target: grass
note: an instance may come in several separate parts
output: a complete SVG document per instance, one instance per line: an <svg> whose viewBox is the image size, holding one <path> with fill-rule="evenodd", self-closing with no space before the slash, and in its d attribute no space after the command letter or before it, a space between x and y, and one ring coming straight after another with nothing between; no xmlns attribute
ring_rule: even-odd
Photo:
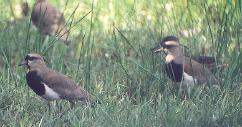
<svg viewBox="0 0 242 127"><path fill-rule="evenodd" d="M68 47L57 41L53 37L49 37L44 44L40 44L40 35L31 25L29 18L21 19L14 10L15 5L21 2L18 0L0 1L1 13L0 24L0 119L0 126L123 126L132 127L139 126L198 126L237 127L242 126L242 104L241 99L242 92L241 71L242 63L241 59L242 15L241 0L223 1L197 1L193 0L173 1L147 1L143 0L137 1L126 0L121 2L117 0L109 1L95 1L91 2L86 0L79 2L79 7L77 0L67 0L63 1L49 0L52 4L64 12L68 27L71 28L71 37L73 41ZM183 101L172 88L172 83L160 68L161 59L163 55L155 55L149 50L165 35L176 35L186 47L186 55L194 55L198 54L216 56L217 64L226 63L230 66L223 70L216 70L214 74L222 80L222 89L206 88L197 88L192 93L191 98ZM27 85L25 79L25 69L16 66L26 54L32 52L40 53L45 56L49 62L48 66L71 77L79 84L95 96L101 103L95 109L79 104L72 110L68 110L70 106L66 101L59 101L49 114L47 102L36 95ZM30 1L31 7L34 1Z"/></svg>

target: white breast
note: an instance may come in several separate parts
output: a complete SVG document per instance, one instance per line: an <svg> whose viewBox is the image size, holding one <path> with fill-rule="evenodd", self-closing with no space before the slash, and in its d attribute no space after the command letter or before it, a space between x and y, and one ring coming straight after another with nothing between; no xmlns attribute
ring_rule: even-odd
<svg viewBox="0 0 242 127"><path fill-rule="evenodd" d="M48 100L55 100L60 99L60 95L52 89L45 84L43 82L45 89L45 94L41 96L44 98Z"/></svg>

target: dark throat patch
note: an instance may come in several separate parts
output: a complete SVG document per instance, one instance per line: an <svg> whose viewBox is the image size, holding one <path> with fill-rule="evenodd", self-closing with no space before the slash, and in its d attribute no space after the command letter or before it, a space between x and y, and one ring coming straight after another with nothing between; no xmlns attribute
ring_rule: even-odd
<svg viewBox="0 0 242 127"><path fill-rule="evenodd" d="M178 64L173 61L175 60L170 61L172 62L166 63L165 68L168 76L172 81L176 82L180 82L182 81L183 73L183 66L182 64Z"/></svg>

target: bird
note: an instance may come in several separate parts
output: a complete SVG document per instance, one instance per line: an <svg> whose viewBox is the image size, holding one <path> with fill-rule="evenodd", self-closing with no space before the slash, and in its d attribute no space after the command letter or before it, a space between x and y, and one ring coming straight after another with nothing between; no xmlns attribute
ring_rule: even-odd
<svg viewBox="0 0 242 127"><path fill-rule="evenodd" d="M56 8L50 4L49 5L48 0L36 0L33 7L31 15L31 20L35 27L40 31L41 35L45 38L46 35L54 36L55 37L59 40L63 41L67 46L71 41L69 38L69 30L67 29L65 23L66 25L65 19L62 13Z"/></svg>
<svg viewBox="0 0 242 127"><path fill-rule="evenodd" d="M27 2L26 1L21 4L22 14L24 17L27 17L29 13L29 7Z"/></svg>
<svg viewBox="0 0 242 127"><path fill-rule="evenodd" d="M174 36L167 36L162 39L162 40L156 47L152 48L152 49L154 53L158 53L162 51L166 54L165 61L165 69L168 76L171 80L177 84L181 84L180 85L176 85L176 87L188 89L192 88L196 85L203 85L203 84L207 85L212 84L216 85L219 84L217 77L213 74L204 66L191 58L184 55L184 50L178 38Z"/></svg>
<svg viewBox="0 0 242 127"><path fill-rule="evenodd" d="M96 103L91 94L90 94L85 90L81 88L71 79L65 75L49 68L47 66L45 62L46 60L41 55L34 53L30 53L32 54L27 54L20 64L18 65L27 67L26 80L28 85L35 93L48 101L59 100L61 99L69 101L71 105L72 108L76 102L82 102L85 104L90 105L93 107Z"/></svg>

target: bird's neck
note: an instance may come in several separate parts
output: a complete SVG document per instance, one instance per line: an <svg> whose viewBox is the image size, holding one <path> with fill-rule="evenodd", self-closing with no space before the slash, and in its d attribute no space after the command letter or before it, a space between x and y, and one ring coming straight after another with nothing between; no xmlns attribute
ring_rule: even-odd
<svg viewBox="0 0 242 127"><path fill-rule="evenodd" d="M179 63L183 63L183 62L185 58L183 54L183 53L179 54L167 54L165 59L166 63L169 63L174 60L174 62Z"/></svg>

